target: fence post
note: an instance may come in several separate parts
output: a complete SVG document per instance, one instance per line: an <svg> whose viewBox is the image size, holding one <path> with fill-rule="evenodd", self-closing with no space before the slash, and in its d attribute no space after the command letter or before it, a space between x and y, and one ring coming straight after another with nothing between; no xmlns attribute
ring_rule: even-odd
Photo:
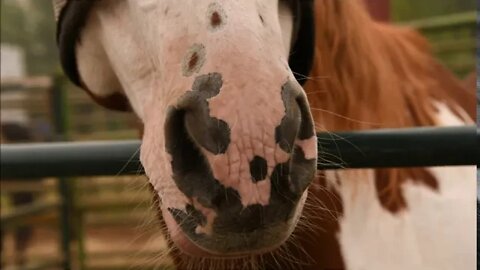
<svg viewBox="0 0 480 270"><path fill-rule="evenodd" d="M60 196L59 225L61 230L60 245L63 259L62 263L62 267L64 270L68 270L72 269L71 245L72 227L72 221L69 216L73 207L73 195L71 185L66 178L58 178L58 191ZM53 82L53 85L51 91L51 113L55 130L56 140L64 141L67 138L68 122L66 106L66 94L64 90L64 86L65 82L63 76L59 75L55 75Z"/></svg>
<svg viewBox="0 0 480 270"><path fill-rule="evenodd" d="M59 226L61 226L61 249L63 258L62 267L63 269L68 270L72 269L71 264L71 250L70 246L71 234L71 221L69 217L69 213L72 206L70 198L71 194L69 185L68 181L64 178L60 178L58 181L58 191L60 195L60 202L61 200L60 209L60 222Z"/></svg>

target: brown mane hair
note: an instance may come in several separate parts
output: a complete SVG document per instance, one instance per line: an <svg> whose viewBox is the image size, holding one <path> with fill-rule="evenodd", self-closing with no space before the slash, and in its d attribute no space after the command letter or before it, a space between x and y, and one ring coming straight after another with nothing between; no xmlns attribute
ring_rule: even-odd
<svg viewBox="0 0 480 270"><path fill-rule="evenodd" d="M360 0L323 0L315 1L316 27L316 43L315 60L313 68L305 88L318 131L357 130L383 128L398 128L420 126L432 126L438 124L436 117L437 109L431 101L435 100L447 104L456 115L467 122L475 117L476 106L475 91L468 91L458 79L433 57L428 42L413 29L376 22L371 18ZM416 168L408 169L384 169L375 171L375 181L379 200L386 209L396 212L407 207L400 188L401 184L410 179L435 190L439 187L434 177L427 170Z"/></svg>
<svg viewBox="0 0 480 270"><path fill-rule="evenodd" d="M316 43L315 60L310 80L305 87L315 120L321 125L316 129L339 130L351 130L381 128L396 128L418 126L430 126L436 124L435 114L436 109L429 100L433 99L447 103L456 113L459 106L467 111L473 119L475 112L475 99L474 92L468 93L461 83L431 55L429 43L419 34L410 28L389 25L373 21L360 0L323 0L315 2L316 24Z"/></svg>

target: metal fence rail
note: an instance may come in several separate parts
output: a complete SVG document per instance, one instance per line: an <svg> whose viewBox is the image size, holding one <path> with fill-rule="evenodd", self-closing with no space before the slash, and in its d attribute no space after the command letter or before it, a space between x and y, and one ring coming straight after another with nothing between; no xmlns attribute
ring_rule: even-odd
<svg viewBox="0 0 480 270"><path fill-rule="evenodd" d="M474 126L469 127L423 128L331 133L318 133L319 160L318 169L396 167L438 166L451 165L478 165L480 154L479 148L480 138L479 130ZM139 157L140 141L119 141L115 142L58 143L42 144L6 145L1 146L1 179L23 179L45 177L89 176L112 175L125 175L142 173Z"/></svg>

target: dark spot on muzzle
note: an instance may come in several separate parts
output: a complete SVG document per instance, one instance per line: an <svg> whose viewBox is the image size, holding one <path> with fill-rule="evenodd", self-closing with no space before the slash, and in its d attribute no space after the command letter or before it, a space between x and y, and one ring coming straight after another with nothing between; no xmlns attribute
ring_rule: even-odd
<svg viewBox="0 0 480 270"><path fill-rule="evenodd" d="M193 207L192 205L188 204L186 207L186 212L183 211L178 209L173 208L169 208L168 210L172 215L177 222L181 220L185 223L183 229L187 230L188 231L195 231L196 227L200 225L201 226L207 225L206 224L207 220L206 220L205 216Z"/></svg>
<svg viewBox="0 0 480 270"><path fill-rule="evenodd" d="M223 27L226 23L227 16L221 5L215 2L208 6L207 15L207 17L209 21L209 26L210 30L215 31L213 30L218 30Z"/></svg>
<svg viewBox="0 0 480 270"><path fill-rule="evenodd" d="M308 103L307 99L303 95L299 97L298 96L297 101L298 105L300 109L301 119L302 119L299 131L297 137L300 140L304 140L309 139L316 135L315 127Z"/></svg>
<svg viewBox="0 0 480 270"><path fill-rule="evenodd" d="M256 155L250 163L250 172L252 176L252 181L257 182L265 179L267 175L267 162L264 158L257 156Z"/></svg>
<svg viewBox="0 0 480 270"><path fill-rule="evenodd" d="M188 77L195 73L198 73L201 69L206 59L206 50L203 44L193 44L189 49L185 56L183 60L182 70L182 74L187 77Z"/></svg>
<svg viewBox="0 0 480 270"><path fill-rule="evenodd" d="M189 139L193 140L197 146L200 146L214 154L220 154L225 152L230 142L230 129L228 125L225 121L210 116L210 112L207 99L218 95L223 83L220 73L212 73L206 75L198 76L193 84L192 91L187 92L179 101L175 109L170 110L168 118L182 118L183 126L178 128L186 129ZM166 128L167 131L172 129Z"/></svg>
<svg viewBox="0 0 480 270"><path fill-rule="evenodd" d="M210 23L212 27L216 27L220 25L222 23L222 19L220 15L216 10L215 12L213 12L211 16Z"/></svg>
<svg viewBox="0 0 480 270"><path fill-rule="evenodd" d="M274 204L285 199L298 200L311 182L316 172L316 160L306 159L301 147L295 147L291 160L285 163L279 164L273 170L271 178L272 184L272 193L271 202Z"/></svg>
<svg viewBox="0 0 480 270"><path fill-rule="evenodd" d="M301 140L308 139L315 135L315 131L312 118L308 104L304 94L301 91L302 87L295 82L289 81L282 86L281 94L285 109L285 115L282 119L281 124L275 129L275 137L276 141L283 150L288 153L291 153L294 147L294 142L296 138Z"/></svg>
<svg viewBox="0 0 480 270"><path fill-rule="evenodd" d="M189 62L188 61L188 66L189 70L195 69L193 68L197 65L199 58L198 54L195 51L191 56Z"/></svg>
<svg viewBox="0 0 480 270"><path fill-rule="evenodd" d="M292 180L289 183L289 190L294 194L303 194L303 193L314 178L316 171L317 159L307 159L301 147L296 146L293 153L292 157L291 168L291 172L290 176Z"/></svg>
<svg viewBox="0 0 480 270"><path fill-rule="evenodd" d="M253 252L274 246L279 243L279 235L284 235L290 228L288 222L292 220L298 203L282 196L274 196L275 203L264 206L257 204L243 207L239 198L239 194L234 190L230 188L224 188L220 186L220 192L211 195L207 201L201 200L202 205L207 204L218 214L214 221L212 234L197 233L197 227L206 225L207 218L198 210L191 205L186 206L186 212L175 208L168 209L185 234L193 241L202 247L216 252L223 253ZM212 182L219 183L211 178ZM192 194L198 194L197 190ZM197 188L201 185L195 185Z"/></svg>

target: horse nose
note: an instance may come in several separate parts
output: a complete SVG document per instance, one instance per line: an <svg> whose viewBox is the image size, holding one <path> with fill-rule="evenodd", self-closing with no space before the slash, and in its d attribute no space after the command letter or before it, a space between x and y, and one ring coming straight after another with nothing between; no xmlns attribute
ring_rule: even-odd
<svg viewBox="0 0 480 270"><path fill-rule="evenodd" d="M214 117L210 117L210 111L207 99L214 97L220 92L223 82L220 74L213 73L204 76L200 76L195 82L192 87L192 91L187 92L179 101L176 107L176 111L182 111L183 117L184 127L188 135L194 144L214 154L220 154L225 152L230 142L230 128L226 122L220 119Z"/></svg>
<svg viewBox="0 0 480 270"><path fill-rule="evenodd" d="M263 133L252 134L253 130L243 133L239 125L231 126L226 122L211 115L209 106L213 96L217 95L222 85L221 77L214 74L210 74L197 80L192 89L179 99L178 103L168 111L165 126L165 149L171 156L172 176L177 187L189 200L185 209L168 209L177 223L192 241L206 249L221 252L242 252L246 250L259 250L277 245L286 239L291 226L296 223L297 214L303 206L302 200L306 195L305 191L313 179L316 169L316 139L312 119L306 97L298 83L289 81L282 86L277 101L258 110L241 107L246 111L238 121L257 121L255 127ZM257 101L257 97L251 97L246 99ZM264 127L258 124L270 123ZM250 111L257 111L256 115Z"/></svg>
<svg viewBox="0 0 480 270"><path fill-rule="evenodd" d="M210 110L207 100L218 94L222 85L221 77L216 74L210 74L196 81L191 92L182 97L177 105L177 110L183 111L184 127L188 135L196 145L215 155L222 154L226 151L230 142L231 130L228 124L223 120L210 116ZM292 153L296 139L304 140L314 136L314 130L311 118L309 106L301 87L298 83L289 81L282 86L281 92L281 96L283 104L282 108L274 108L275 113L284 113L280 123L276 126L274 131L275 141L286 153ZM249 117L255 118L259 122L271 120L261 118L268 118L272 111L271 109L266 109L264 115L250 115ZM248 107L242 109L249 111ZM245 119L241 119L238 121L245 121Z"/></svg>
<svg viewBox="0 0 480 270"><path fill-rule="evenodd" d="M243 138L244 134L236 128L233 135L230 126L224 121L211 116L208 100L218 94L223 83L220 75L213 73L201 77L194 82L193 89L180 98L176 106L171 108L168 114L165 127L166 149L172 156L172 164L174 177L180 188L189 191L196 188L195 192L187 192L186 195L191 198L203 199L208 206L215 206L213 201L223 201L216 198L215 192L223 193L223 188L218 186L218 181L223 182L230 177L241 177L231 181L240 181L245 176L237 175L231 176L232 163L224 163L222 168L210 163L206 156L216 156L225 154L233 158L231 151L227 153L232 137L242 137L243 142L261 144L263 146L252 146L262 149L274 147L273 152L254 153L244 162L248 163L251 179L254 183L271 178L273 187L280 193L288 192L292 200L298 199L311 181L311 176L315 171L316 155L316 141L313 123L306 97L300 85L294 81L288 81L280 89L282 102L277 102L278 106L266 106L264 115L255 115L243 114L247 119L241 119L237 121L257 121L256 127L258 131L248 131L249 138ZM268 117L275 117L278 122L267 128L271 130L256 136L252 133L263 131L263 127L258 124L271 121ZM249 147L239 147L245 152L233 154L241 156L248 156ZM194 187L200 178L205 183L197 188ZM283 152L283 162L277 158L278 152ZM225 176L215 179L212 175L216 175ZM278 183L274 178L282 176ZM229 171L229 175L221 174L225 171ZM270 134L271 138L266 138L265 134ZM234 139L234 143L238 144L238 140ZM248 111L253 109L243 108Z"/></svg>

